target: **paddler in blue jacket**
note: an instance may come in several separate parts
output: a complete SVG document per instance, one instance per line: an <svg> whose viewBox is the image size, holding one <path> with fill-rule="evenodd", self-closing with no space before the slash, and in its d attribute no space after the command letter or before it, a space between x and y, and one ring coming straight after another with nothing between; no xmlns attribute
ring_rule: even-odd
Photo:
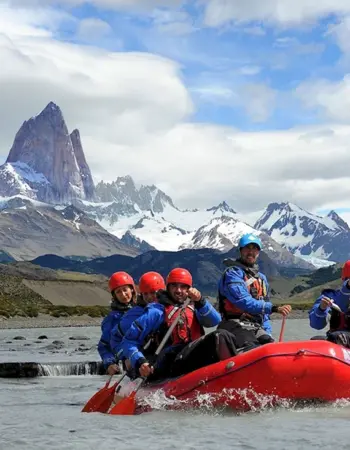
<svg viewBox="0 0 350 450"><path fill-rule="evenodd" d="M327 317L329 313L330 315L329 330L327 332L327 340L344 346L350 349L350 260L343 265L341 274L342 284L341 289L324 289L321 294L316 300L313 306L309 312L309 316L310 326L315 329L320 330L327 326Z"/></svg>
<svg viewBox="0 0 350 450"><path fill-rule="evenodd" d="M157 301L157 291L165 289L165 282L162 276L156 272L152 271L144 274L140 277L139 284L139 291L140 293L137 297L136 306L135 306L123 315L121 319L112 330L110 344L113 352L118 360L122 358L122 354L121 343L124 336L134 321L144 313L147 305L156 301Z"/></svg>
<svg viewBox="0 0 350 450"><path fill-rule="evenodd" d="M178 314L181 314L181 318L175 327L164 350L157 358L155 376L164 376L170 372L175 359L189 344L201 339L205 333L203 327L214 327L220 322L220 315L192 284L192 277L188 270L181 268L174 268L168 275L166 279L166 290L159 293L157 303L153 303L147 306L145 313L134 322L126 333L122 342L123 356L129 359L133 368L143 377L148 377L155 371L153 366L140 349L150 335L155 335L159 343ZM185 364L188 359L192 365L194 360L189 353L188 358L182 357L180 362ZM183 309L181 307L188 297L193 301ZM202 350L202 358L206 357Z"/></svg>
<svg viewBox="0 0 350 450"><path fill-rule="evenodd" d="M110 277L108 285L112 296L110 313L103 319L101 326L102 334L97 347L100 356L108 374L113 375L120 372L116 357L110 345L111 333L112 329L119 323L125 313L133 307L136 299L136 291L133 278L125 272L119 271L121 272L116 272Z"/></svg>
<svg viewBox="0 0 350 450"><path fill-rule="evenodd" d="M237 348L249 348L260 345L273 342L270 315L275 312L287 317L291 310L291 305L274 306L269 298L269 285L266 276L260 272L256 262L262 249L262 242L256 235L249 233L242 236L239 242L240 257L236 260L227 258L224 263L227 267L219 281L218 290L219 309L223 319L218 328L227 330L235 336Z"/></svg>

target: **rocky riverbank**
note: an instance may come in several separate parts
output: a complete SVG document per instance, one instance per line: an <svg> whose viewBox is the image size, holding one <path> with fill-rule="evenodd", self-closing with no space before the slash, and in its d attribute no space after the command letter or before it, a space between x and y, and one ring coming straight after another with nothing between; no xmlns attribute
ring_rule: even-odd
<svg viewBox="0 0 350 450"><path fill-rule="evenodd" d="M94 318L87 315L63 317L59 317L57 318L50 315L43 314L39 314L38 317L21 317L17 316L9 318L0 317L0 329L15 329L38 328L47 328L70 327L75 327L100 326L102 321L102 317Z"/></svg>
<svg viewBox="0 0 350 450"><path fill-rule="evenodd" d="M0 329L14 329L37 328L46 328L69 327L85 327L90 326L92 327L101 325L102 317L94 318L87 315L78 316L60 317L56 318L45 314L39 314L39 316L34 318L26 317L12 317L10 318L0 317ZM287 319L303 319L308 317L307 311L298 310L294 310ZM278 314L272 314L272 320L277 320L282 317Z"/></svg>

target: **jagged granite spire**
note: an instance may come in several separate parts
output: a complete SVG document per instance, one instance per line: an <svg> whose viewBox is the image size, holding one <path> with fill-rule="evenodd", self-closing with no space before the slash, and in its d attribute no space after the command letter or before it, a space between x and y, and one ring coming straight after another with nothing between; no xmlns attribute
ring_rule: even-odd
<svg viewBox="0 0 350 450"><path fill-rule="evenodd" d="M25 121L17 133L5 164L0 167L0 196L22 194L40 201L48 203L68 203L75 199L91 199L94 195L94 186L89 168L86 162L80 139L79 133L76 129L70 136L61 109L51 101L39 114Z"/></svg>
<svg viewBox="0 0 350 450"><path fill-rule="evenodd" d="M80 171L80 175L83 183L85 195L86 199L93 200L95 195L95 188L93 180L90 169L86 161L81 141L80 133L78 129L74 129L70 136L78 166Z"/></svg>

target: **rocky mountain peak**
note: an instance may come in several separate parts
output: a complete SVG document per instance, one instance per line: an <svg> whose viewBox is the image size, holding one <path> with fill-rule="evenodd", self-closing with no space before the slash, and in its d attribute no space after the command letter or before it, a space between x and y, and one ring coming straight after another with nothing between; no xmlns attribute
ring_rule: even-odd
<svg viewBox="0 0 350 450"><path fill-rule="evenodd" d="M101 181L96 186L96 194L101 202L117 202L118 204L131 205L137 205L140 211L163 212L165 207L168 205L176 209L171 198L154 185L148 186L142 185L138 190L131 176L127 175L128 176L118 177L114 182L107 182Z"/></svg>
<svg viewBox="0 0 350 450"><path fill-rule="evenodd" d="M139 191L140 201L140 205L139 205L142 210L151 210L152 212L159 213L163 212L165 207L169 205L174 208L176 208L171 198L162 191L154 185L150 186L141 186Z"/></svg>
<svg viewBox="0 0 350 450"><path fill-rule="evenodd" d="M220 211L224 213L228 213L227 212L234 214L238 214L237 213L234 209L230 207L226 201L223 201L217 205L207 209L207 211L211 211L214 213Z"/></svg>
<svg viewBox="0 0 350 450"><path fill-rule="evenodd" d="M39 114L24 122L16 135L5 164L0 167L0 195L7 196L22 194L40 201L48 203L68 203L76 198L87 199L92 199L94 195L94 187L89 167L86 162L79 133L76 129L70 136L61 109L51 101Z"/></svg>
<svg viewBox="0 0 350 450"><path fill-rule="evenodd" d="M93 200L95 196L95 187L90 169L87 163L84 153L81 141L80 133L78 129L74 129L70 136L79 170L83 185L84 188L85 198L89 200Z"/></svg>
<svg viewBox="0 0 350 450"><path fill-rule="evenodd" d="M327 217L329 217L341 230L350 231L349 225L333 210L332 210L328 213Z"/></svg>

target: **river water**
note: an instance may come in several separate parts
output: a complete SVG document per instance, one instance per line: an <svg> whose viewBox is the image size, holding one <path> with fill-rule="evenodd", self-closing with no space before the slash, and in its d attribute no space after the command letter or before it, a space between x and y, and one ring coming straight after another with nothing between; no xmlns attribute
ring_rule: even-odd
<svg viewBox="0 0 350 450"><path fill-rule="evenodd" d="M273 410L263 407L258 411L240 414L218 412L205 405L199 411L185 412L164 411L166 403L160 395L151 399L154 411L135 416L109 416L97 413L83 414L81 410L86 401L105 383L106 377L100 376L45 376L29 379L0 379L0 449L77 449L111 450L118 449L136 450L148 448L153 450L184 449L188 450L263 449L350 449L350 403L344 401L328 406L297 408L287 404ZM46 363L55 363L59 368L59 362L97 361L96 343L99 337L99 327L85 328L70 328L11 330L0 330L0 362L17 361L32 361ZM287 320L284 340L307 339L314 334L308 325L308 320ZM278 337L280 322L274 321L275 337ZM55 340L59 340L62 344L47 348ZM38 341L39 335L47 335L47 340ZM328 380L315 380L315 383L326 383ZM13 340L18 335L26 339ZM69 337L87 338L74 340Z"/></svg>

